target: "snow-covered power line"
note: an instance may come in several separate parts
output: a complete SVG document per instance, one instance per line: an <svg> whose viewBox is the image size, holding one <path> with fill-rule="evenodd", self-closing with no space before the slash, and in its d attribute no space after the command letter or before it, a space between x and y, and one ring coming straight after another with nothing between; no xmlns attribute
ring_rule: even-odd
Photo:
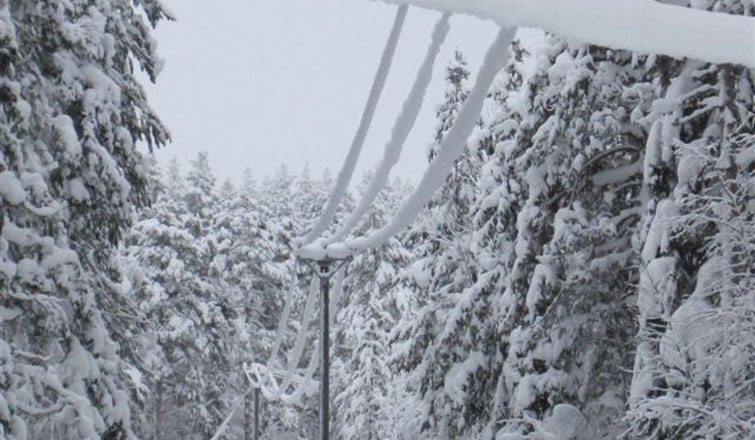
<svg viewBox="0 0 755 440"><path fill-rule="evenodd" d="M678 58L691 58L714 63L733 63L755 68L755 17L714 12L672 5L652 0L475 0L378 0L386 3L400 5L410 5L427 9L469 15L496 22L499 26L507 28L528 27L540 28L558 35L591 44L643 53L666 55Z"/></svg>
<svg viewBox="0 0 755 440"><path fill-rule="evenodd" d="M509 46L515 35L515 29L500 28L498 34L485 55L484 61L478 73L475 84L457 117L441 144L440 150L429 166L416 190L408 197L392 220L383 228L366 237L352 240L346 244L353 249L361 249L380 246L403 228L411 224L431 197L443 184L456 159L461 155L466 147L466 142L475 126L489 89L498 73L505 65L509 57Z"/></svg>
<svg viewBox="0 0 755 440"><path fill-rule="evenodd" d="M273 368L272 370L265 365L260 363L252 363L244 366L244 371L250 383L256 384L265 378L272 377L281 381L287 375L288 371ZM317 389L317 383L309 378L307 381L307 374L303 375L294 375L292 382L296 387L297 392L301 389L302 393L309 392L315 392ZM281 397L270 392L266 397L269 400L276 400ZM298 403L298 399L292 399L292 401L285 403L290 403L294 404ZM262 385L258 388L262 389ZM263 390L263 395L265 394Z"/></svg>
<svg viewBox="0 0 755 440"><path fill-rule="evenodd" d="M303 240L304 245L309 244L320 236L328 228L334 217L337 208L346 192L362 149L365 139L373 118L375 110L386 81L397 45L405 20L408 7L406 5L398 7L393 25L381 57L380 63L377 71L358 127L343 166L338 176L335 187L321 216Z"/></svg>
<svg viewBox="0 0 755 440"><path fill-rule="evenodd" d="M314 276L311 281L308 295L305 304L304 315L303 313L299 335L294 346L293 352L289 354L286 373L284 379L277 392L281 393L287 389L293 377L294 371L302 356L306 341L306 333L309 327L310 321L315 309L315 305L317 298L318 279ZM268 366L272 366L272 361Z"/></svg>
<svg viewBox="0 0 755 440"><path fill-rule="evenodd" d="M299 386L291 395L283 395L281 399L284 403L298 403L306 390L308 390L308 384L311 384L315 369L320 362L321 342L318 340L310 359L309 363L305 371ZM343 289L344 273L339 270L336 274L334 282L334 290L333 295L330 299L330 304L328 317L330 326L332 327L337 309L337 305L343 293Z"/></svg>
<svg viewBox="0 0 755 440"><path fill-rule="evenodd" d="M296 376L294 372L301 358L306 338L306 334L314 309L314 303L316 299L317 287L317 278L313 277L308 293L302 320L292 355L288 358L285 371L283 375L283 381L280 385L272 373L275 371L281 371L275 368L275 360L277 356L277 351L272 352L265 368L258 368L252 371L255 376L255 381L249 380L255 388L260 388L267 400L277 400L283 395ZM293 298L289 298L290 300L284 307L284 313L286 312L285 307L290 310ZM279 331L282 333L285 326L281 321L279 324ZM276 342L281 343L277 341L279 335L276 335ZM295 279L291 281L295 285ZM264 372L264 376L259 375Z"/></svg>
<svg viewBox="0 0 755 440"><path fill-rule="evenodd" d="M328 238L324 243L332 243L343 239L358 223L370 207L380 192L387 183L391 170L398 161L404 144L415 123L423 102L427 88L432 78L433 67L441 46L445 40L450 28L449 22L450 14L444 12L436 24L431 37L431 42L421 66L400 114L394 124L390 139L386 145L384 155L357 207L349 216L338 231L333 236Z"/></svg>
<svg viewBox="0 0 755 440"><path fill-rule="evenodd" d="M231 409L226 417L219 427L215 434L211 438L210 440L216 440L220 439L228 427L231 420L236 411L240 406L243 400L243 396L239 396L234 403L231 408Z"/></svg>
<svg viewBox="0 0 755 440"><path fill-rule="evenodd" d="M505 65L509 57L509 46L515 34L515 29L501 28L496 38L487 51L483 64L478 73L476 81L456 120L443 140L438 155L434 158L414 192L407 198L391 221L381 229L368 236L349 240L345 243L334 243L326 246L320 241L300 249L299 256L312 259L333 258L353 250L380 246L403 228L411 224L431 197L444 183L447 175L456 160L463 152L468 138L473 130L488 91L497 74Z"/></svg>
<svg viewBox="0 0 755 440"><path fill-rule="evenodd" d="M408 6L399 6L397 10L393 25L387 41L358 127L343 167L338 177L335 188L321 216L302 242L308 244L320 236L332 222L336 209L344 195L349 184L375 112L376 106L385 84L407 14ZM299 387L290 395L286 392L295 376L294 371L301 358L306 338L306 331L314 309L314 301L317 285L317 277L313 278L306 303L301 326L292 355L288 360L287 367L283 376L283 382L279 384L273 374L274 366L293 304L293 293L295 286L296 267L295 265L291 285L288 292L282 316L277 331L272 351L266 368L256 368L252 371L247 370L247 376L253 387L260 388L267 399L280 399L287 402L294 402L301 398L304 380L300 381ZM336 303L342 288L342 278L336 280L336 290L330 301L328 321L332 321ZM305 375L311 377L318 362L319 348L312 353Z"/></svg>
<svg viewBox="0 0 755 440"><path fill-rule="evenodd" d="M244 371L248 380L253 387L261 390L267 400L279 400L287 404L298 404L305 393L313 390L313 376L320 359L320 342L318 341L310 356L308 364L302 375L294 373L301 357L302 351L295 348L294 355L289 360L286 370L276 369L271 361L266 365L255 363L244 366ZM335 315L337 305L342 295L344 276L342 272L337 272L335 277L333 294L330 299L329 320L332 326ZM309 321L313 312L313 308L306 307L302 322ZM310 292L316 291L317 285L317 278L315 275ZM298 339L302 339L305 332L303 324ZM294 387L293 391L287 392L290 387Z"/></svg>
<svg viewBox="0 0 755 440"><path fill-rule="evenodd" d="M534 0L526 2L511 0L483 0L472 2L457 0L380 0L403 7L410 5L441 11L445 14L461 13L495 21L501 28L497 42L489 51L472 95L463 108L459 118L450 129L439 155L430 165L417 189L410 196L390 223L370 236L353 239L344 244L339 243L361 218L369 207L370 203L385 184L391 168L400 155L401 145L413 122L411 106L416 104L421 90L414 88L396 125L382 161L360 204L334 236L315 243L332 220L337 205L345 192L361 147L351 149L325 212L303 242L299 255L310 259L336 258L335 254L346 254L353 250L378 246L412 221L443 182L454 161L462 152L493 78L506 62L507 47L519 26L538 27L561 35L612 48L682 57L690 57L712 62L737 63L755 68L755 18L711 12L679 7L646 0L628 2L599 0L567 0L567 4L550 0ZM424 64L415 82L415 86L423 84Z"/></svg>
<svg viewBox="0 0 755 440"><path fill-rule="evenodd" d="M278 323L278 328L277 328L273 346L270 356L268 366L272 367L269 362L273 362L277 356L291 312L293 304L293 297L296 286L296 275L298 271L298 259L294 264L289 282L289 288L287 292L281 317Z"/></svg>

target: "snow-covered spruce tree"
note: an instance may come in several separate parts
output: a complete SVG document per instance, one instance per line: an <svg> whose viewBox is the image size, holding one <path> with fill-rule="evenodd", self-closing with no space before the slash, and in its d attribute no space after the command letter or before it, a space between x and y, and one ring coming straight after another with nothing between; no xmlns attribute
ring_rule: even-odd
<svg viewBox="0 0 755 440"><path fill-rule="evenodd" d="M125 438L132 436L131 414L132 392L139 385L130 383L129 335L119 329L120 318L135 315L124 299L120 271L114 259L116 245L129 225L132 208L146 201L146 176L134 142L162 145L169 136L149 106L133 70L140 67L154 80L161 67L150 29L167 16L159 1L101 0L95 5L85 0L57 1L4 0L0 2L0 253L0 296L3 324L0 334L0 437L14 439L37 438Z"/></svg>
<svg viewBox="0 0 755 440"><path fill-rule="evenodd" d="M176 387L177 403L188 405L190 419L195 426L194 433L198 438L213 434L227 413L227 395L232 377L231 369L236 367L232 362L236 335L231 321L237 313L232 309L229 296L217 274L211 270L212 262L217 254L216 244L213 236L214 224L219 208L214 176L210 168L207 152L200 152L191 165L186 177L186 193L184 198L188 214L182 228L191 235L200 252L198 260L187 268L197 279L199 289L189 290L195 320L193 324L195 357L185 377L185 382Z"/></svg>
<svg viewBox="0 0 755 440"><path fill-rule="evenodd" d="M462 384L443 386L449 371L459 372L458 362L462 361L472 340L480 336L476 329L462 329L465 318L459 315L466 298L465 287L472 285L477 278L475 258L471 250L471 211L476 195L480 168L485 152L471 147L457 161L443 188L431 201L427 215L417 222L406 235L407 246L413 247L416 254L408 280L419 311L409 310L393 336L396 347L396 361L401 370L411 370L409 384L423 399L422 425L427 435L454 438L459 435L458 424L451 420L471 408L464 406ZM465 81L469 75L463 55L458 50L446 71L447 88L443 103L437 107L438 124L434 141L427 157L432 160L468 93Z"/></svg>
<svg viewBox="0 0 755 440"><path fill-rule="evenodd" d="M306 163L300 174L295 178L292 189L294 198L293 207L295 211L296 225L297 226L295 234L298 237L302 237L308 231L311 224L317 220L320 211L327 201L327 189L320 186L318 181L312 178L309 163Z"/></svg>
<svg viewBox="0 0 755 440"><path fill-rule="evenodd" d="M689 60L675 60L660 57L648 59L646 63L654 74L654 81L633 90L647 104L637 109L634 119L650 131L645 147L643 194L647 201L636 245L640 260L640 281L637 296L640 330L627 420L629 424L626 438L748 438L755 434L754 391L751 383L753 346L742 341L753 339L751 233L753 229L752 198L752 152L755 127L755 89L752 69L731 65L711 65ZM755 15L752 5L736 0L727 2L692 3L697 7L736 14Z"/></svg>
<svg viewBox="0 0 755 440"><path fill-rule="evenodd" d="M686 233L697 232L702 234L704 260L696 271L693 289L668 318L663 332L656 336L659 345L656 361L659 368L651 378L659 385L649 397L633 396L632 407L627 416L631 422L629 438L751 438L755 433L755 348L752 343L755 332L755 205L755 135L741 133L730 137L728 144L731 161L722 168L719 155L708 153L709 144L697 157L695 173L707 184L699 191L683 194L679 199L679 215L669 236L670 241L683 240ZM753 128L751 124L747 130L752 134Z"/></svg>
<svg viewBox="0 0 755 440"><path fill-rule="evenodd" d="M285 240L286 246L294 246L289 243L293 238L295 223L295 208L292 202L291 197L294 191L294 186L295 176L291 175L285 165L281 165L275 172L273 176L266 176L263 180L261 191L261 201L263 205L272 217L276 218L278 227L283 229L279 232L286 235ZM280 239L285 239L282 235Z"/></svg>
<svg viewBox="0 0 755 440"><path fill-rule="evenodd" d="M186 211L182 198L185 191L184 181L180 174L178 162L174 159L169 166L167 178L163 178L159 169L154 163L150 174L154 200L150 207L140 211L137 221L126 236L122 254L126 263L126 270L132 286L131 295L140 312L148 322L149 330L138 335L143 359L142 369L150 384L151 393L147 409L150 414L143 414L136 429L138 436L149 438L164 438L163 433L170 432L179 424L172 404L168 377L171 373L170 363L163 347L166 342L163 327L172 311L178 322L183 318L184 309L168 304L172 292L176 292L184 279L189 278L178 258L189 259L198 253L194 247L190 235L181 230L181 223Z"/></svg>
<svg viewBox="0 0 755 440"><path fill-rule="evenodd" d="M272 263L276 251L270 225L275 219L269 218L257 198L254 182L250 175L246 175L239 189L229 193L227 197L221 197L220 209L213 222L212 237L216 252L212 266L215 276L223 281L233 297L230 300L238 310L244 310L246 325L259 330L269 330L275 327L278 308L276 297L286 281L283 274L278 272ZM262 343L261 339L256 343Z"/></svg>
<svg viewBox="0 0 755 440"><path fill-rule="evenodd" d="M221 200L221 207L214 222L212 237L216 247L216 253L212 265L216 278L227 294L229 303L237 311L235 320L236 336L232 358L236 367L246 362L267 361L282 307L282 294L288 286L290 274L285 272L290 262L286 260L285 265L275 264L279 244L275 242L276 235L272 233L277 219L269 216L268 212L259 200L259 195L251 171L246 170L241 185L227 200ZM251 389L240 369L236 368L233 380L237 382L239 394L245 394L244 411L245 435L251 439L251 426L253 414ZM266 408L265 419L272 420L295 419L295 410L277 405L271 405ZM265 428L262 432L270 434Z"/></svg>
<svg viewBox="0 0 755 440"><path fill-rule="evenodd" d="M639 219L642 130L629 123L633 102L624 95L624 87L643 79L644 71L627 52L617 52L594 46L572 46L561 38L549 37L537 57L539 62L533 75L524 82L521 93L512 96L509 106L516 111L516 130L512 139L499 143L502 171L496 204L508 212L503 214L509 243L502 243L502 293L496 300L496 313L504 317L498 328L503 345L501 373L496 396L492 428L513 435L526 435L539 439L553 434L565 438L614 438L628 389L633 316L625 311L633 304L628 300L636 281L631 250L631 236Z"/></svg>
<svg viewBox="0 0 755 440"><path fill-rule="evenodd" d="M488 115L475 141L488 156L478 172L480 190L474 197L467 241L462 248L472 255L473 277L461 283L449 313L416 324L422 331L414 338L430 348L407 352L432 358L428 368L418 369L426 383L425 395L436 395L424 419L429 428L446 437L509 435L539 438L572 429L574 435L610 436L611 423L620 417L629 379L621 370L631 365L627 343L632 337L632 315L625 314L634 279L631 270L631 235L639 216L640 147L645 133L628 123L633 102L624 96L622 85L632 84L642 77L644 69L633 64L631 54L584 46L569 46L562 39L550 38L539 55L532 75L525 76L522 49L516 44L512 49L516 55L490 94ZM563 414L576 414L572 428L559 426ZM586 429L585 418L589 419L590 434L575 432ZM465 258L455 254L456 264Z"/></svg>
<svg viewBox="0 0 755 440"><path fill-rule="evenodd" d="M203 438L212 434L226 415L237 326L232 323L237 314L223 288L224 284L211 269L216 247L209 232L217 209L213 177L209 171L206 155L202 154L194 161L188 179L183 180L175 161L170 168L166 190L136 224L128 238L125 253L132 263L133 292L142 312L157 326L153 338L145 334L145 349L152 354L154 361L149 371L153 386L154 416L152 433L157 438Z"/></svg>
<svg viewBox="0 0 755 440"><path fill-rule="evenodd" d="M305 265L298 265L296 277L292 278L295 262L294 248L296 238L302 235L318 215L333 182L326 173L321 180L312 177L307 166L298 177L291 174L282 164L271 177L266 175L258 191L257 210L263 214L266 231L264 272L266 280L264 299L263 334L270 334L262 342L263 346L257 357L266 361L272 347L272 334L276 329L291 281L297 283L297 289L293 295L294 307L284 334L283 344L278 354L277 367L285 368L287 360L285 353L290 353L300 324L311 273ZM317 401L305 397L299 406L273 404L263 406L262 435L270 435L280 431L297 432L304 438L310 438L317 433ZM305 348L299 367L306 368L314 343ZM311 338L317 333L310 327Z"/></svg>
<svg viewBox="0 0 755 440"><path fill-rule="evenodd" d="M395 323L397 316L393 293L398 277L398 270L406 265L410 256L398 237L393 237L382 247L357 253L346 269L347 275L344 284L343 310L338 315L336 330L334 357L338 358L334 375L336 431L341 439L383 439L392 428L388 418L389 404L386 399L393 382L393 375L387 363L388 352L387 341L389 332ZM396 179L380 193L364 218L352 233L356 236L364 236L384 226L396 210L405 192L406 185ZM360 189L366 188L372 173L366 173Z"/></svg>

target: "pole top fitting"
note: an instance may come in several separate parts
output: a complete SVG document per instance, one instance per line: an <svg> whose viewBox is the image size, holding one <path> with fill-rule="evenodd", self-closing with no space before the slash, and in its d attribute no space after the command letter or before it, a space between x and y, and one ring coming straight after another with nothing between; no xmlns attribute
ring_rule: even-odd
<svg viewBox="0 0 755 440"><path fill-rule="evenodd" d="M353 254L352 249L347 245L343 243L335 243L326 245L317 242L301 247L297 252L297 257L303 260L318 261L326 261L324 260L335 261L346 260L351 258Z"/></svg>

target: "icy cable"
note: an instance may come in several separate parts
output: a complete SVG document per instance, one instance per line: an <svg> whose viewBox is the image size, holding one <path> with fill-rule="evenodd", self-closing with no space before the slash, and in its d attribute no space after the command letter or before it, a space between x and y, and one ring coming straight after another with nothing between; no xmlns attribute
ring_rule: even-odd
<svg viewBox="0 0 755 440"><path fill-rule="evenodd" d="M344 243L333 243L323 246L324 243L314 243L299 249L299 255L310 258L319 259L329 256L333 257L336 252L340 254L345 248L350 252L354 250L379 247L402 229L411 224L432 196L445 182L446 177L458 157L462 154L481 111L488 91L497 74L505 65L509 57L509 46L515 34L515 29L500 28L498 34L488 50L483 63L478 73L475 85L464 104L457 118L442 142L440 151L426 171L418 187L403 203L396 214L386 226L368 236L349 240Z"/></svg>
<svg viewBox="0 0 755 440"><path fill-rule="evenodd" d="M679 6L673 2L642 1L569 0L381 0L382 2L474 16L486 20L491 20L502 27L514 29L520 26L538 28L574 40L609 48L671 56L677 58L691 58L718 64L727 63L741 64L748 67L755 67L755 40L752 36L755 25L755 17L730 14Z"/></svg>
<svg viewBox="0 0 755 440"><path fill-rule="evenodd" d="M306 245L319 238L328 227L334 218L335 212L348 187L368 131L372 121L378 101L384 87L403 26L407 12L408 6L403 5L398 7L392 29L382 55L360 122L344 164L338 176L336 185L321 216L304 239L302 244Z"/></svg>
<svg viewBox="0 0 755 440"><path fill-rule="evenodd" d="M306 336L306 331L313 313L317 290L317 277L313 277L308 294L301 326L295 344L293 356L289 357L284 375L283 383L279 385L276 378L273 375L275 355L270 357L264 373L266 377L267 381L260 376L259 368L253 369L256 379L250 381L254 387L260 388L267 400L277 400L289 385L294 376L294 371L300 359L302 354Z"/></svg>
<svg viewBox="0 0 755 440"><path fill-rule="evenodd" d="M293 303L294 292L296 288L296 277L298 270L298 260L296 260L293 267L292 274L289 281L289 288L285 300L284 308L278 325L272 350L268 362L268 368L272 367L281 345L284 333L290 316Z"/></svg>
<svg viewBox="0 0 755 440"><path fill-rule="evenodd" d="M309 293L305 304L305 308L297 340L292 354L289 358L285 376L283 381L279 389L278 393L283 393L289 386L293 378L294 372L302 356L306 341L306 336L310 321L314 311L318 293L319 279L314 273L310 284Z"/></svg>
<svg viewBox="0 0 755 440"><path fill-rule="evenodd" d="M240 405L244 396L239 396L234 403L229 413L220 426L216 432L210 440L216 440L220 439L223 434L226 430L233 416Z"/></svg>
<svg viewBox="0 0 755 440"><path fill-rule="evenodd" d="M311 382L314 372L320 361L320 342L318 337L318 341L312 354L308 365L298 386L292 394L282 394L281 399L284 403L291 404L298 404L302 396ZM334 281L334 287L333 294L330 299L329 318L329 322L331 327L333 326L334 318L336 314L336 309L343 291L343 285L344 275L343 271L339 271L335 276Z"/></svg>
<svg viewBox="0 0 755 440"><path fill-rule="evenodd" d="M450 14L444 12L436 24L431 37L431 42L408 96L403 105L402 111L394 124L390 139L385 147L384 155L372 179L359 204L336 233L324 242L328 244L342 240L361 219L370 207L380 192L387 184L391 170L399 160L403 146L415 123L426 93L427 88L432 78L433 67L441 46L445 40L450 28L449 22Z"/></svg>
<svg viewBox="0 0 755 440"><path fill-rule="evenodd" d="M262 372L259 365L244 366L244 372L251 385L256 388L260 388L266 399L271 400L280 400L287 404L299 404L302 397L312 383L312 377L320 359L320 343L319 339L312 353L307 367L302 377L292 374L289 382L294 379L299 383L291 394L284 392L289 385L288 384L279 386L276 380L272 374L272 369L268 367ZM330 308L329 321L332 326L336 313L338 304L342 295L343 287L344 274L339 271L334 278L334 287L333 294L330 299ZM270 383L270 388L266 385L263 376L267 377Z"/></svg>
<svg viewBox="0 0 755 440"><path fill-rule="evenodd" d="M500 28L497 37L488 50L477 77L475 85L464 104L456 120L443 140L438 154L431 163L416 190L407 198L389 224L369 236L352 240L346 243L350 249L361 249L378 247L412 222L432 196L445 182L446 177L458 157L462 154L482 108L488 91L497 74L505 65L509 57L509 46L515 34L515 29Z"/></svg>

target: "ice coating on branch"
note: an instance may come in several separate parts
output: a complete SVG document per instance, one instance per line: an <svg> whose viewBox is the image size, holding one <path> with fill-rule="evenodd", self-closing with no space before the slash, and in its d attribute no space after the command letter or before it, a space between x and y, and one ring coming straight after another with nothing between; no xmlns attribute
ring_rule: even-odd
<svg viewBox="0 0 755 440"><path fill-rule="evenodd" d="M336 185L321 216L303 240L304 245L309 244L320 236L327 228L334 218L336 210L347 190L368 131L371 124L380 95L384 87L405 19L407 11L407 6L400 6L397 11L393 26L390 33L363 113L358 128L343 166L338 176Z"/></svg>
<svg viewBox="0 0 755 440"><path fill-rule="evenodd" d="M464 398L470 379L474 377L474 373L478 370L484 368L489 359L479 350L470 354L468 358L463 362L455 364L447 373L444 380L444 391L451 399L460 404L464 402Z"/></svg>
<svg viewBox="0 0 755 440"><path fill-rule="evenodd" d="M663 252L668 250L671 237L672 220L679 216L679 209L676 205L673 200L666 199L661 201L658 206L656 216L650 228L642 253L643 260L650 263L656 256L659 251Z"/></svg>

